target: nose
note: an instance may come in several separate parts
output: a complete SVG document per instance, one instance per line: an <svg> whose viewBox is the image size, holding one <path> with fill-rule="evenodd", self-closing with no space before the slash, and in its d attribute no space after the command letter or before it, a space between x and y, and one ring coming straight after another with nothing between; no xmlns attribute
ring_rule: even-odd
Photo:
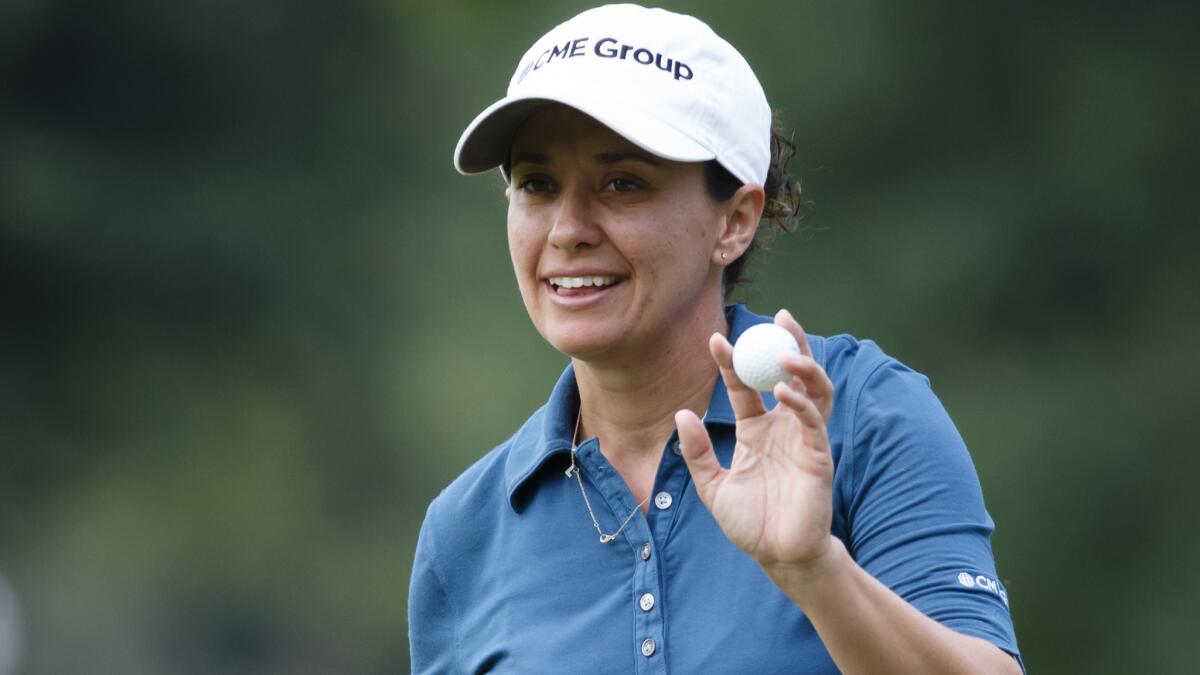
<svg viewBox="0 0 1200 675"><path fill-rule="evenodd" d="M559 208L549 236L550 243L557 248L570 252L583 248L595 247L600 241L601 231L596 222L594 205L589 191L582 186L575 186L570 189L564 189L560 194Z"/></svg>

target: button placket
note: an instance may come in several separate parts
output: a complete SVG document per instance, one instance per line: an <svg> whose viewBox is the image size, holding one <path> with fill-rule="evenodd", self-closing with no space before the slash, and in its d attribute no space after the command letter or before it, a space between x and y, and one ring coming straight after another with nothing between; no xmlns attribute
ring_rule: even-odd
<svg viewBox="0 0 1200 675"><path fill-rule="evenodd" d="M626 559L631 579L628 610L633 613L633 632L628 636L630 648L637 651L636 667L630 670L638 675L664 675L666 666L662 653L664 630L661 615L662 581L656 553L659 549L659 544L651 533L651 529L645 518L635 517L630 522L622 537L611 545L619 545L631 557ZM642 656L642 644L648 640L653 642L652 658ZM652 602L650 610L641 609L644 602ZM651 600L644 600L645 596L650 596Z"/></svg>
<svg viewBox="0 0 1200 675"><path fill-rule="evenodd" d="M670 535L673 525L682 515L685 495L690 476L684 462L673 454L673 449L678 442L677 433L673 433L663 447L663 453L651 498L654 503L654 508L650 508L646 515L646 519L654 536L656 547L660 549L669 543Z"/></svg>
<svg viewBox="0 0 1200 675"><path fill-rule="evenodd" d="M662 650L662 641L665 629L661 610L662 584L659 561L655 553L659 544L651 537L648 525L644 520L637 523L630 537L644 537L640 543L631 547L630 552L633 556L633 593L630 599L634 620L633 646L640 655L634 672L640 674L662 673L666 663L658 653Z"/></svg>

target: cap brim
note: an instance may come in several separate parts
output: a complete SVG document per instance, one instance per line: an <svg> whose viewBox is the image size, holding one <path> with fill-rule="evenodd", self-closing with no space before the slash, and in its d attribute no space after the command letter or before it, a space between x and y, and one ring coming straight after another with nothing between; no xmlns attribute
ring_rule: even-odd
<svg viewBox="0 0 1200 675"><path fill-rule="evenodd" d="M462 134L455 150L454 163L457 170L464 174L481 173L502 165L507 161L510 146L515 133L528 117L544 106L555 103L566 105L585 113L644 150L664 159L687 162L707 161L716 158L713 153L688 136L631 105L614 105L611 99L602 104L580 96L565 97L532 94L518 97L506 97L488 107L475 118Z"/></svg>

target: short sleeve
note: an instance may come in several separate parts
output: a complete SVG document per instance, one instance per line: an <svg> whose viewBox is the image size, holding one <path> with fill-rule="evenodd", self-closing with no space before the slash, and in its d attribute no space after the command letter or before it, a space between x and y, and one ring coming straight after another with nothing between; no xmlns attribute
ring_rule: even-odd
<svg viewBox="0 0 1200 675"><path fill-rule="evenodd" d="M1006 590L998 579L990 543L994 523L985 508L979 480L965 444L925 377L889 358L874 368L863 380L844 432L840 489L845 491L848 547L856 560L864 569L926 615L955 630L987 640L1013 655L1018 654Z"/></svg>
<svg viewBox="0 0 1200 675"><path fill-rule="evenodd" d="M419 535L409 590L408 627L411 667L413 675L456 672L455 655L455 614L446 584L438 567L434 538L433 516L436 500L427 513Z"/></svg>

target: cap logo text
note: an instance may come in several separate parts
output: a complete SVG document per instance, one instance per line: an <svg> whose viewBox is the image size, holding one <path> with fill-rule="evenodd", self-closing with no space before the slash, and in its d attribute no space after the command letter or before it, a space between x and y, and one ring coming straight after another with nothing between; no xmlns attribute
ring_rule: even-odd
<svg viewBox="0 0 1200 675"><path fill-rule="evenodd" d="M681 61L676 61L670 58L665 58L663 54L625 44L618 45L616 38L606 37L597 41L594 50L597 56L604 58L617 58L624 61L632 49L632 59L639 64L646 65L654 64L658 69L673 73L674 79L679 80L690 80L693 76L693 71L689 66Z"/></svg>
<svg viewBox="0 0 1200 675"><path fill-rule="evenodd" d="M621 44L616 38L605 37L596 41L592 47L591 53L600 58L623 60L630 60L641 65L653 65L658 69L672 74L674 80L691 80L694 75L693 71L687 64L646 48L627 44ZM538 70L556 60L564 60L588 55L587 47L590 37L582 37L566 41L560 45L553 45L524 67L516 82L521 82L530 72Z"/></svg>

